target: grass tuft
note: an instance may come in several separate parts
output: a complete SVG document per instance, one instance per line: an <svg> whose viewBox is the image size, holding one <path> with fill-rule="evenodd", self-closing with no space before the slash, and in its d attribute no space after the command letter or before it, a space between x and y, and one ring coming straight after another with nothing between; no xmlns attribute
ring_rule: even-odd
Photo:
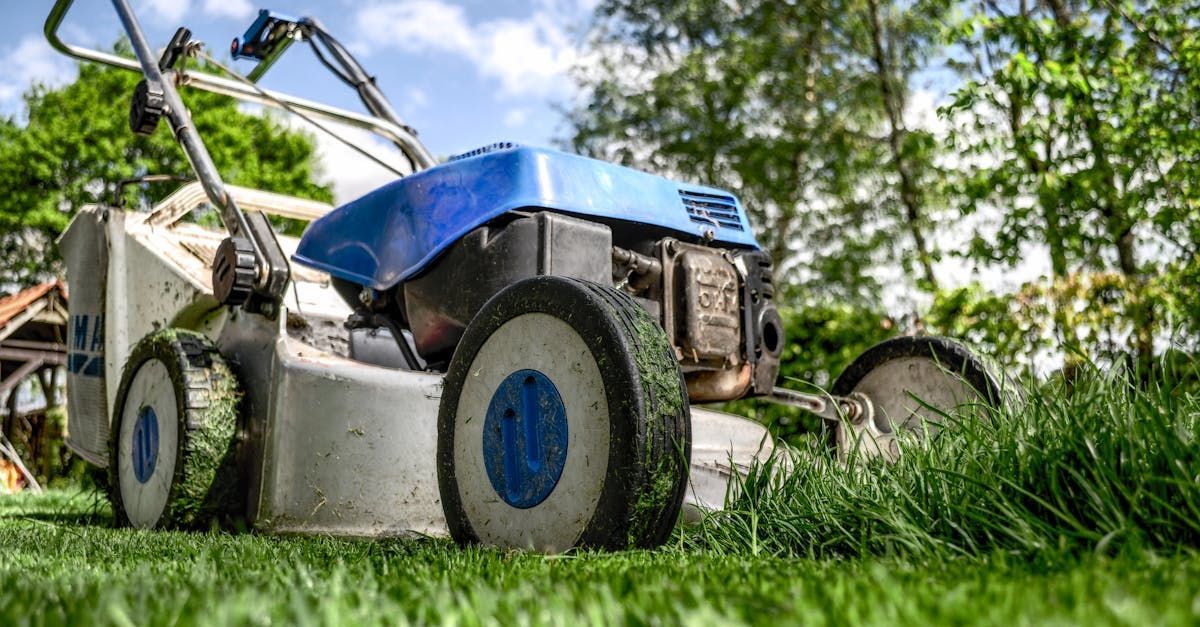
<svg viewBox="0 0 1200 627"><path fill-rule="evenodd" d="M929 441L905 440L901 461L890 466L878 461L853 460L846 466L835 463L817 440L804 447L783 450L756 467L736 487L737 496L726 511L711 514L687 537L692 547L724 553L761 552L779 556L832 557L882 555L922 558L933 556L974 556L998 552L1027 556L1114 552L1125 548L1169 551L1200 548L1200 397L1194 387L1153 382L1140 387L1118 376L1092 369L1069 386L1059 381L1026 391L1026 400L1001 409L974 406L944 423L942 435Z"/></svg>

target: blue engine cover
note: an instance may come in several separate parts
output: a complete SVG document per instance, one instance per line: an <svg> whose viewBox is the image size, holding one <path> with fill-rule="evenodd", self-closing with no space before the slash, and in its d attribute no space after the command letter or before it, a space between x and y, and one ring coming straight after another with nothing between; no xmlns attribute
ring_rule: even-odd
<svg viewBox="0 0 1200 627"><path fill-rule="evenodd" d="M511 210L542 208L577 215L653 225L673 231L683 238L694 239L711 229L715 242L740 247L759 248L738 199L726 192L708 187L678 184L664 178L609 163L547 149L500 144L459 156L443 164L387 184L313 222L302 238L293 260L345 280L384 291L415 275L466 233Z"/></svg>

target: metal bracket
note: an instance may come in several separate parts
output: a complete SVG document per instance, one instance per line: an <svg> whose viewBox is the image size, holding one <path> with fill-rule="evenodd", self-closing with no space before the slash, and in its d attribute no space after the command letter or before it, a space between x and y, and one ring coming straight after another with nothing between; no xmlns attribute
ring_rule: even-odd
<svg viewBox="0 0 1200 627"><path fill-rule="evenodd" d="M764 399L778 404L794 407L808 411L827 421L838 422L846 420L856 424L873 413L870 400L860 394L853 394L847 397L837 397L829 395L808 394L777 387Z"/></svg>
<svg viewBox="0 0 1200 627"><path fill-rule="evenodd" d="M364 328L386 328L390 332L410 370L421 371L420 362L405 338L403 334L403 330L393 317L383 314L360 310L351 315L345 324L346 329L350 330Z"/></svg>
<svg viewBox="0 0 1200 627"><path fill-rule="evenodd" d="M256 19L246 31L240 40L236 38L231 42L231 54L234 59L252 58L260 61L246 77L253 82L257 82L295 41L305 36L304 29L299 19L262 9Z"/></svg>

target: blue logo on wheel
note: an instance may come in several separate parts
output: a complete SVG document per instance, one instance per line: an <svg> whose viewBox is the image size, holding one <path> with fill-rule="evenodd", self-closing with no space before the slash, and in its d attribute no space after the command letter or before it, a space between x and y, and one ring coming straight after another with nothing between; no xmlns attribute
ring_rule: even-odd
<svg viewBox="0 0 1200 627"><path fill-rule="evenodd" d="M500 383L490 402L484 424L483 447L485 467L493 488L504 501L514 507L524 509L536 506L547 498L559 481L566 461L568 432L565 407L555 385L541 372L526 369L513 372Z"/></svg>
<svg viewBox="0 0 1200 627"><path fill-rule="evenodd" d="M140 410L134 426L132 441L132 463L135 476L140 483L146 483L153 474L156 466L159 443L159 434L157 417L152 407L144 405Z"/></svg>

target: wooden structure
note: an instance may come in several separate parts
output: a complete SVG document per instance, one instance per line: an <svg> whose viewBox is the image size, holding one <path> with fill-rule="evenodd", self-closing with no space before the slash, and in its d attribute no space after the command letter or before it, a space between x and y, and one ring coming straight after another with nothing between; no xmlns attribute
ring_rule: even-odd
<svg viewBox="0 0 1200 627"><path fill-rule="evenodd" d="M44 477L51 473L55 465L50 458L59 447L53 444L62 438L61 425L52 425L47 419L47 411L57 408L60 374L67 361L66 347L68 323L67 290L62 282L54 279L0 299L0 395L6 409L0 422L0 447L7 448L5 457L16 457L19 450L32 474ZM19 394L22 384L31 377L37 377L45 404L22 408ZM5 460L20 465L19 459Z"/></svg>

